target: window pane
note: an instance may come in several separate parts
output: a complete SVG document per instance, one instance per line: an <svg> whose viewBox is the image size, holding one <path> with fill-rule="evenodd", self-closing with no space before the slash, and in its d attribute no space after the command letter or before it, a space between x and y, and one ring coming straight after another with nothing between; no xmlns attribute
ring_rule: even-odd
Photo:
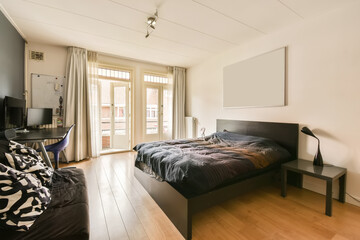
<svg viewBox="0 0 360 240"><path fill-rule="evenodd" d="M168 78L167 77L163 77L152 75L144 75L144 81L147 82L159 83L164 84L168 84L169 82Z"/></svg>
<svg viewBox="0 0 360 240"><path fill-rule="evenodd" d="M126 114L125 110L126 98L126 87L124 86L114 87L114 117L115 135L126 135Z"/></svg>
<svg viewBox="0 0 360 240"><path fill-rule="evenodd" d="M172 91L168 90L169 89L164 89L163 92L163 133L168 135L171 134L172 130Z"/></svg>
<svg viewBox="0 0 360 240"><path fill-rule="evenodd" d="M98 74L99 76L115 78L116 79L125 79L129 80L130 78L130 72L117 70L104 68L99 68L98 70Z"/></svg>
<svg viewBox="0 0 360 240"><path fill-rule="evenodd" d="M110 82L102 81L101 81L101 122L102 142L102 149L108 149L110 148L110 144L111 124L111 111L110 90Z"/></svg>
<svg viewBox="0 0 360 240"><path fill-rule="evenodd" d="M146 134L154 134L158 133L158 106L159 108L158 99L159 93L157 88L147 88L146 91L146 107L147 111L146 122Z"/></svg>

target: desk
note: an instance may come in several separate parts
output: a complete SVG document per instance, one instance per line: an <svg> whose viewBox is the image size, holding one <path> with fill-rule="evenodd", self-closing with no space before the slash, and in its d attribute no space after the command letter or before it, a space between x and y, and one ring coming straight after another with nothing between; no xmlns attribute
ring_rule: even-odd
<svg viewBox="0 0 360 240"><path fill-rule="evenodd" d="M37 129L33 129L26 133L17 133L15 138L11 140L22 143L38 143L45 159L44 159L47 165L51 167L52 167L52 165L48 155L45 149L45 147L44 143L46 139L63 139L69 129L70 128L63 128L59 127L61 128L55 128Z"/></svg>

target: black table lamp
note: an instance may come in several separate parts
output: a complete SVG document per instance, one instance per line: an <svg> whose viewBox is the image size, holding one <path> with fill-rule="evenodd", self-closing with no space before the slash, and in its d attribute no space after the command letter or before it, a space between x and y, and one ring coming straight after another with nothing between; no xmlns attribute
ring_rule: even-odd
<svg viewBox="0 0 360 240"><path fill-rule="evenodd" d="M320 150L320 140L315 136L311 130L306 127L303 127L301 130L301 132L305 134L313 137L317 139L318 141L318 148L316 153L314 157L313 165L319 166L323 166L323 161L322 156Z"/></svg>

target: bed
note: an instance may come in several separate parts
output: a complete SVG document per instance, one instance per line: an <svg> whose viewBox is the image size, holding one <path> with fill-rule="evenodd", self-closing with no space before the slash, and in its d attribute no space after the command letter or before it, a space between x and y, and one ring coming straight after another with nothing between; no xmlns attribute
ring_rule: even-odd
<svg viewBox="0 0 360 240"><path fill-rule="evenodd" d="M237 196L245 192L273 181L274 177L280 168L280 164L278 164L245 178L240 178L235 181L223 184L208 191L204 191L199 194L189 194L181 190L176 186L165 181L160 181L136 167L135 170L135 176L161 208L168 217L178 229L185 239L191 239L192 235L192 215L200 211L217 204ZM250 121L230 120L223 120L219 119L216 124L217 128L217 132L221 132L225 131L229 132L266 138L271 139L279 145L287 150L289 154L288 161L292 160L297 158L298 150L298 124L288 123L254 122Z"/></svg>

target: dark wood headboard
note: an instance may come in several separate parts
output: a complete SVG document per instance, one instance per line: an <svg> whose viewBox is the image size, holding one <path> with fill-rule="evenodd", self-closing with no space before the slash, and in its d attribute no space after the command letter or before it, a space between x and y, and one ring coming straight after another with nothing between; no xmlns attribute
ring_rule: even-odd
<svg viewBox="0 0 360 240"><path fill-rule="evenodd" d="M233 120L229 120L217 119L216 129L218 132L226 130L230 132L234 132L246 135L249 135L263 137L271 139L278 143L280 145L288 150L292 156L292 159L297 159L298 155L298 143L299 125L292 123L286 123L264 122L251 121Z"/></svg>

